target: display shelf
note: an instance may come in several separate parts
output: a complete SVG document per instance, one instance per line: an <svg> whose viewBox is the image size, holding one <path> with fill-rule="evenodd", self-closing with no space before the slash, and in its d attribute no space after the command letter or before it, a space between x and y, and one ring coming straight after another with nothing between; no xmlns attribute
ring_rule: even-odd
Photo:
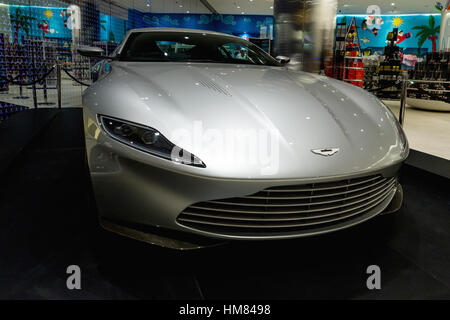
<svg viewBox="0 0 450 320"><path fill-rule="evenodd" d="M398 36L398 28L394 28L393 31L388 33L387 38L388 43L384 50L384 55L385 59L381 62L377 68L377 87L385 89L374 91L378 98L383 99L400 99L401 92L401 88L399 84L403 79L403 71L401 67L400 48L396 44Z"/></svg>
<svg viewBox="0 0 450 320"><path fill-rule="evenodd" d="M337 23L333 57L332 62L326 63L325 74L330 77L345 81L348 81L357 86L362 87L364 75L364 66L362 60L361 51L355 17L353 17L348 27L346 18Z"/></svg>
<svg viewBox="0 0 450 320"><path fill-rule="evenodd" d="M435 92L440 92L445 93L450 92L450 90L434 89L425 89L421 88L421 90L423 90L432 92L437 91ZM408 88L408 90L420 90L419 88Z"/></svg>
<svg viewBox="0 0 450 320"><path fill-rule="evenodd" d="M379 79L378 74L378 68L379 66L381 61L384 60L384 56L373 55L371 56L363 56L364 69L364 79L363 86L365 90L372 91L378 89L378 83Z"/></svg>
<svg viewBox="0 0 450 320"><path fill-rule="evenodd" d="M408 81L411 83L429 83L446 84L450 84L450 81L436 80L431 80L421 79L423 80L415 79L409 79Z"/></svg>
<svg viewBox="0 0 450 320"><path fill-rule="evenodd" d="M340 66L335 67L341 69L357 70L365 70L365 68L361 67L356 67Z"/></svg>
<svg viewBox="0 0 450 320"><path fill-rule="evenodd" d="M448 52L432 53L427 53L425 61L417 64L416 65L414 70L410 72L410 79L408 80L407 103L413 107L429 110L444 111L450 111L450 53Z"/></svg>

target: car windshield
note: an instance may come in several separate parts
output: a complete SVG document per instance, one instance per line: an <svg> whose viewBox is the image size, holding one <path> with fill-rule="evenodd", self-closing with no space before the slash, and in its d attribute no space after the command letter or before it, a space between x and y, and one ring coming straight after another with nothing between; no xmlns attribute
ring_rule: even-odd
<svg viewBox="0 0 450 320"><path fill-rule="evenodd" d="M124 61L165 62L183 62L218 63L249 64L254 65L280 66L280 63L257 46L248 41L231 36L191 32L134 32L129 37L120 53L119 60Z"/></svg>

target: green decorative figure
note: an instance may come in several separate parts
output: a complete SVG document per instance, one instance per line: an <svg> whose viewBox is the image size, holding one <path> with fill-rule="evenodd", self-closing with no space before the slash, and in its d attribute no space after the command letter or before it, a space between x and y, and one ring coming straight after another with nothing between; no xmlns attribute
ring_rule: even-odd
<svg viewBox="0 0 450 320"><path fill-rule="evenodd" d="M108 41L113 42L115 42L115 37L114 33L110 29ZM104 23L108 23L107 22L106 20L101 20L100 23L100 27L101 25L102 30L107 31L107 28L105 27Z"/></svg>
<svg viewBox="0 0 450 320"><path fill-rule="evenodd" d="M24 15L23 15L21 7L18 7L15 12L15 15L10 14L10 19L13 26L15 30L14 35L14 43L17 44L18 42L18 30L22 28L29 37L29 35L30 29L32 25L31 26L31 21L36 20L35 18Z"/></svg>
<svg viewBox="0 0 450 320"><path fill-rule="evenodd" d="M438 38L437 34L439 33L440 26L435 26L435 21L434 16L430 15L429 18L429 25L414 26L412 29L416 30L420 30L415 36L418 40L418 45L419 49L421 48L424 43L427 39L431 41L432 41L432 52L436 52L437 48L436 43L436 41Z"/></svg>

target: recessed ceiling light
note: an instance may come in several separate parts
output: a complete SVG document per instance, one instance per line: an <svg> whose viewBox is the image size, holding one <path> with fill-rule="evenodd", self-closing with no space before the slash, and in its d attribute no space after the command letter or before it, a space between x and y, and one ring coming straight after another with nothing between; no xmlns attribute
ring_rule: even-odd
<svg viewBox="0 0 450 320"><path fill-rule="evenodd" d="M273 6L270 6L270 9L273 9Z"/></svg>
<svg viewBox="0 0 450 320"><path fill-rule="evenodd" d="M240 7L241 6L237 6L238 10Z"/></svg>
<svg viewBox="0 0 450 320"><path fill-rule="evenodd" d="M241 14L245 14L245 12L241 12Z"/></svg>
<svg viewBox="0 0 450 320"><path fill-rule="evenodd" d="M391 6L395 6L395 3L391 3Z"/></svg>
<svg viewBox="0 0 450 320"><path fill-rule="evenodd" d="M187 12L186 10L186 13L190 13L189 9Z"/></svg>

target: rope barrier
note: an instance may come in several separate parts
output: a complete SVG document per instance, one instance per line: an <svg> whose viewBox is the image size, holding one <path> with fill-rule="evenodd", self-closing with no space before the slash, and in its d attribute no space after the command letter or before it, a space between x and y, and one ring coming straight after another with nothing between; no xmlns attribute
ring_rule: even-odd
<svg viewBox="0 0 450 320"><path fill-rule="evenodd" d="M90 84L85 83L77 79L72 75L71 75L67 69L63 68L62 69L71 79L80 84L84 86L90 86Z"/></svg>
<svg viewBox="0 0 450 320"><path fill-rule="evenodd" d="M54 65L41 77L40 78L30 82L23 82L17 81L15 80L21 76L19 75L14 78L12 78L1 76L0 75L0 79L5 80L6 80L7 83L15 85L26 86L32 85L38 83L42 81L52 73L56 66ZM63 68L62 69L71 79L84 86L90 86L90 84L88 84L77 79L72 75L71 75L67 69Z"/></svg>
<svg viewBox="0 0 450 320"><path fill-rule="evenodd" d="M33 85L42 81L48 76L49 76L51 72L55 69L56 66L54 65L40 78L34 81L28 82L20 82L15 80L20 76L16 76L16 77L12 79L7 77L1 76L0 77L1 78L7 81L7 83L16 85L25 86Z"/></svg>

